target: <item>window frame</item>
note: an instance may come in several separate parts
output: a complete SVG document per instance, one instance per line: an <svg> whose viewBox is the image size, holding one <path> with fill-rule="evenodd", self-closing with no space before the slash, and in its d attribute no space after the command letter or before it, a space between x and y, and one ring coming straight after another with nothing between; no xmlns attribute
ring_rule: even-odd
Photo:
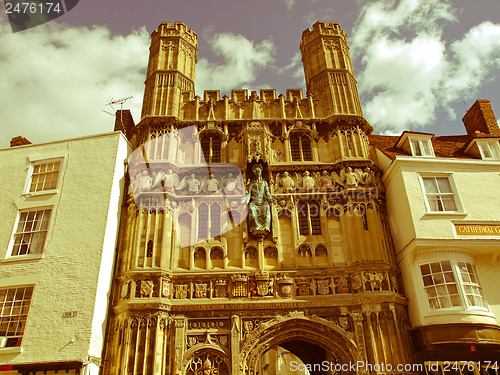
<svg viewBox="0 0 500 375"><path fill-rule="evenodd" d="M199 145L200 151L200 162L207 164L215 164L222 163L222 151L223 139L221 135L211 133L213 134L206 134L200 137L200 141ZM208 155L206 155L203 149L204 142L208 139ZM214 146L214 139L218 139L218 144ZM218 154L218 159L214 160L217 156Z"/></svg>
<svg viewBox="0 0 500 375"><path fill-rule="evenodd" d="M413 136L409 136L408 139L412 156L419 157L435 157L435 156L432 144L431 139L427 138ZM418 155L415 146L417 143L420 155Z"/></svg>
<svg viewBox="0 0 500 375"><path fill-rule="evenodd" d="M198 204L196 212L196 240L201 241L205 240L207 241L219 238L223 232L223 207L222 202L216 201L210 202L204 201ZM200 222L201 224L200 207L204 204L207 208L206 215L206 234L200 237ZM219 210L218 215L214 215L214 211L212 208L213 204L218 205ZM215 237L213 231L218 229L218 233ZM218 223L213 221L218 217Z"/></svg>
<svg viewBox="0 0 500 375"><path fill-rule="evenodd" d="M462 215L465 214L458 190L454 181L453 175L450 173L417 173L418 177L420 183L425 205L426 210L428 215L451 215L458 214ZM446 194L452 195L453 199L456 209L452 211L450 210L432 210L428 198L428 194L432 194L440 196ZM450 187L451 193L427 193L424 180L427 178L447 178ZM444 205L442 202L443 206L444 209Z"/></svg>
<svg viewBox="0 0 500 375"><path fill-rule="evenodd" d="M19 324L22 320L24 324L21 335L17 334L18 325L16 329L15 335L9 335L8 329L6 330L6 334L0 337L6 338L6 342L4 346L2 346L0 350L16 348L22 347L21 346L24 335L32 299L33 299L34 285L20 285L18 286L9 286L0 288L0 333L1 331L3 322L6 317L7 323L13 317L17 317L18 319L16 323ZM14 290L13 300L11 302L10 312L8 315L4 315L4 313L6 306L9 302L6 301L11 290ZM24 289L22 299L16 299L18 290ZM27 288L31 288L31 293L29 299L25 299ZM19 314L12 314L13 310L16 306L16 302L18 302L17 307L19 310ZM9 345L9 339L16 340L16 345ZM6 291L2 301L1 295L3 291ZM23 302L28 301L27 307ZM22 312L26 309L25 313Z"/></svg>
<svg viewBox="0 0 500 375"><path fill-rule="evenodd" d="M51 225L53 217L53 207L47 207L41 206L43 207L34 207L26 209L18 210L17 217L12 231L11 240L9 244L7 255L7 259L13 260L17 260L29 258L38 258L43 257L47 244L47 238L51 229ZM14 254L14 250L16 243L16 236L21 234L21 238L27 233L41 233L41 231L18 232L18 228L20 223L21 217L24 213L29 214L27 213L34 212L36 213L41 211L49 211L49 217L47 220L47 226L45 230L45 236L43 240L42 249L37 252L29 252L22 254ZM28 245L31 246L31 241Z"/></svg>
<svg viewBox="0 0 500 375"><path fill-rule="evenodd" d="M480 140L476 140L476 143L478 147L480 155L483 160L500 160L500 145L498 141L496 140L490 140L482 139ZM486 148L490 155L489 157L485 155L485 148Z"/></svg>
<svg viewBox="0 0 500 375"><path fill-rule="evenodd" d="M418 273L421 292L421 296L425 301L423 303L426 315L441 314L448 312L454 313L457 312L480 312L489 313L490 311L489 306L483 292L483 289L481 281L477 271L477 267L474 262L468 259L458 258L449 258L426 259L416 263L416 272ZM431 307L430 298L426 290L432 286L452 284L444 282L439 284L431 284L426 286L424 280L424 276L422 273L421 267L427 265L431 270L431 264L436 263L441 263L443 262L450 262L451 268L453 275L458 297L460 302L460 306L452 306L433 308ZM468 284L463 280L461 271L459 267L459 263L465 263L472 266L477 281L476 286L480 289L483 306L475 305L471 305L468 301L466 287ZM451 297L449 293L445 295L449 298ZM431 273L426 275L432 275L432 269Z"/></svg>
<svg viewBox="0 0 500 375"><path fill-rule="evenodd" d="M321 216L321 203L315 200L310 201L304 200L298 200L296 205L297 213L297 228L300 236L322 236L323 232ZM318 215L313 217L317 218L314 223L311 214L311 205L317 206L318 211ZM304 227L304 223L300 221L305 219L307 222L307 233L301 233L301 227ZM305 212L304 212L298 207L302 205L306 207ZM315 229L319 228L319 233L315 233Z"/></svg>
<svg viewBox="0 0 500 375"><path fill-rule="evenodd" d="M55 194L59 193L62 178L61 178L64 165L65 159L64 157L53 157L51 158L46 158L42 159L30 160L30 164L28 170L25 186L23 191L23 195L28 196L33 196L51 194ZM56 163L59 162L59 167L57 176L57 180L54 188L41 190L30 191L33 180L34 175L36 166L42 165L46 165L52 163Z"/></svg>
<svg viewBox="0 0 500 375"><path fill-rule="evenodd" d="M291 161L293 162L314 161L313 153L312 140L310 136L306 134L295 133L290 135L289 146L290 144L290 153ZM298 159L294 159L294 153L292 150L292 140L293 138L297 138L298 142L298 151L300 158ZM307 151L311 158L306 160L305 156L304 156L306 152L305 152L303 144L303 138L304 138L307 137L308 139L309 144L309 148Z"/></svg>

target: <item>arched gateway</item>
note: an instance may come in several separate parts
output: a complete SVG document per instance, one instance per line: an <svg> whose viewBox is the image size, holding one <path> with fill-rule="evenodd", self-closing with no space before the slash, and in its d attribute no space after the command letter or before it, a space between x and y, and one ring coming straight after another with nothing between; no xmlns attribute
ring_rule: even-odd
<svg viewBox="0 0 500 375"><path fill-rule="evenodd" d="M322 374L329 374L334 372L327 372L326 368L332 368L331 364L348 364L356 362L358 358L356 345L353 338L353 334L344 330L327 320L316 316L308 317L299 312L293 312L286 316L279 316L272 320L263 324L249 335L242 344L239 360L240 366L239 371L233 374L253 375L257 373L256 368L258 362L269 349L279 346L284 346L301 360L291 364L290 372L301 363L307 364L308 367L326 369L315 373ZM311 356L307 349L307 343L314 347L319 347L323 349L326 357ZM302 342L303 347L298 346L296 342Z"/></svg>

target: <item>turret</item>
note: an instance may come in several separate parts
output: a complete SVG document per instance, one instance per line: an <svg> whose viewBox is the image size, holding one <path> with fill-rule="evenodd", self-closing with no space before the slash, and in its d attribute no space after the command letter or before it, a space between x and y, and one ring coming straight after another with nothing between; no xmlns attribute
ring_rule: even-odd
<svg viewBox="0 0 500 375"><path fill-rule="evenodd" d="M341 28L338 23L332 22L328 25L322 21L314 23L312 30L307 28L303 33L300 47L308 95L321 100L319 104L322 110L319 114L325 117L342 114L362 116L362 112L356 82L350 57L346 34Z"/></svg>
<svg viewBox="0 0 500 375"><path fill-rule="evenodd" d="M197 58L197 36L195 32L188 29L184 23L176 22L172 27L169 22L164 22L152 33L150 51L142 113L142 118L149 116L173 116L178 117L181 103L183 98L192 99L194 95L195 73Z"/></svg>

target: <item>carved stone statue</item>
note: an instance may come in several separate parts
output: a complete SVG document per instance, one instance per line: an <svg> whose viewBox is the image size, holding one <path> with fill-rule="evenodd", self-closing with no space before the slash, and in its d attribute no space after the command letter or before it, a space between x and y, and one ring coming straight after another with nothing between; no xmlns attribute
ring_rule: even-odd
<svg viewBox="0 0 500 375"><path fill-rule="evenodd" d="M211 172L208 179L205 176L205 178L202 185L202 190L206 190L208 192L213 193L218 191L219 187L219 182L214 176Z"/></svg>
<svg viewBox="0 0 500 375"><path fill-rule="evenodd" d="M304 189L312 189L314 188L315 182L313 178L311 177L309 172L307 171L305 171L303 176L302 185Z"/></svg>
<svg viewBox="0 0 500 375"><path fill-rule="evenodd" d="M138 176L139 184L139 189L142 191L147 191L151 190L153 181L152 177L149 175L147 171L143 171L142 175L139 178Z"/></svg>
<svg viewBox="0 0 500 375"><path fill-rule="evenodd" d="M262 179L262 166L259 164L255 164L252 169L256 178L250 184L246 200L248 204L248 227L249 233L253 235L253 236L262 237L266 236L271 230L271 206L272 198L269 189L268 183Z"/></svg>
<svg viewBox="0 0 500 375"><path fill-rule="evenodd" d="M200 189L200 181L197 179L196 178L194 174L191 174L189 179L187 180L187 184L189 188L190 189L188 189L190 193L198 193Z"/></svg>

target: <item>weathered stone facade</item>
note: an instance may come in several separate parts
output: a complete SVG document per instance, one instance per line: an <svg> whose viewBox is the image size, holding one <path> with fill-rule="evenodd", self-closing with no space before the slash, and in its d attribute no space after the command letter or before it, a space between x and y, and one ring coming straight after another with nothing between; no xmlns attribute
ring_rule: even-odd
<svg viewBox="0 0 500 375"><path fill-rule="evenodd" d="M284 351L307 363L412 363L406 306L385 213L385 197L379 169L370 159L367 137L373 127L363 118L345 34L338 24L319 22L303 33L301 48L308 94L305 99L301 90L287 90L286 96L267 89L259 93L236 90L221 99L219 91L206 91L203 100L193 93L197 48L196 34L183 24L162 23L152 36L142 119L137 126L117 120L117 129L123 128L138 154L129 159L130 186L122 226L103 374L256 374L295 373L276 360ZM258 163L270 192L271 230L248 231L245 206L241 204ZM310 372L314 374L334 374L334 369ZM185 136L187 128L196 129L191 138ZM361 366L357 373L369 372Z"/></svg>

